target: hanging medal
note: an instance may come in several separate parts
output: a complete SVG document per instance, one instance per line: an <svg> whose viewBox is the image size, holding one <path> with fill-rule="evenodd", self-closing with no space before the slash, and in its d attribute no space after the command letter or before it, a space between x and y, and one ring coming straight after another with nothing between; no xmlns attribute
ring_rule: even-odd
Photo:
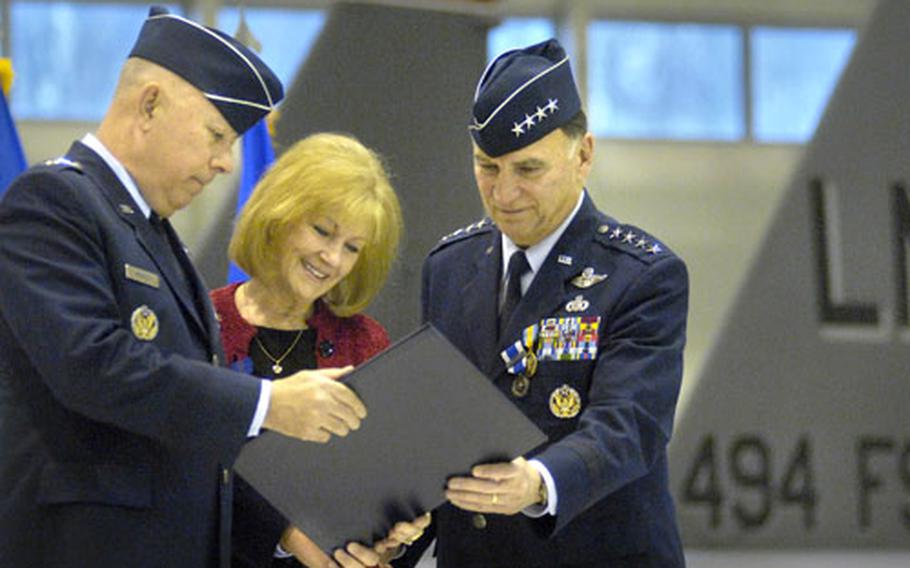
<svg viewBox="0 0 910 568"><path fill-rule="evenodd" d="M520 339L502 351L500 355L504 362L508 373L515 375L511 385L511 393L519 398L526 396L530 388L530 380L536 372L538 361L534 350L538 327L536 324L523 330Z"/></svg>

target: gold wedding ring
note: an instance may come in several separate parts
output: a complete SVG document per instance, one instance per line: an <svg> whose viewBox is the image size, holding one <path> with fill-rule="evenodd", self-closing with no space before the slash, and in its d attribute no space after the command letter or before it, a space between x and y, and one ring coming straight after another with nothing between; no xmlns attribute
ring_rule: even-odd
<svg viewBox="0 0 910 568"><path fill-rule="evenodd" d="M404 544L408 545L412 545L415 542L422 536L424 531L420 529L420 531L404 540Z"/></svg>

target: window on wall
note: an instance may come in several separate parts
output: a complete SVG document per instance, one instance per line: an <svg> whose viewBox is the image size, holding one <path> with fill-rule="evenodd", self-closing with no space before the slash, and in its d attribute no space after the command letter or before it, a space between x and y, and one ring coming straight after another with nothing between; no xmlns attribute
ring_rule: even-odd
<svg viewBox="0 0 910 568"><path fill-rule="evenodd" d="M323 27L325 16L321 10L306 10L283 8L245 8L244 14L249 30L261 45L260 56L275 72L286 88L289 88L299 68L304 61ZM219 19L219 27L228 33L235 34L239 24L239 11L236 7L220 10Z"/></svg>
<svg viewBox="0 0 910 568"><path fill-rule="evenodd" d="M741 139L744 135L742 30L733 25L620 21L594 21L588 27L588 106L591 129L595 135L612 137L690 139L730 141Z"/></svg>
<svg viewBox="0 0 910 568"><path fill-rule="evenodd" d="M682 23L596 20L588 26L588 110L592 132L601 137L725 141L753 140L764 143L803 143L809 140L856 42L855 30L757 26L747 27L737 24ZM548 18L508 18L488 32L489 59L508 49L525 46L556 35L556 25ZM749 69L743 69L747 44L749 48ZM746 92L747 79L752 89Z"/></svg>
<svg viewBox="0 0 910 568"><path fill-rule="evenodd" d="M546 18L506 18L498 25L489 30L487 41L488 60L492 60L497 56L507 50L523 47L555 37L556 29L554 22Z"/></svg>
<svg viewBox="0 0 910 568"><path fill-rule="evenodd" d="M16 119L97 121L101 119L111 99L122 64L129 52L148 13L148 4L99 4L76 2L11 2L11 56L16 77L10 96L12 114ZM245 15L249 29L262 45L261 55L287 87L323 27L324 15L320 10L246 8ZM223 9L219 15L219 28L232 35L237 30L239 15L237 8ZM178 5L167 5L171 13L182 14Z"/></svg>
<svg viewBox="0 0 910 568"><path fill-rule="evenodd" d="M140 4L102 4L49 2L12 2L10 12L11 57L16 77L10 94L12 114L18 119L74 120L100 120L115 88L121 64L126 58L148 13L148 6ZM178 7L168 6L172 12L179 13Z"/></svg>
<svg viewBox="0 0 910 568"><path fill-rule="evenodd" d="M803 142L811 138L836 83L849 57L855 42L855 31L840 29L812 29L757 27L750 31L753 119L752 130L754 139L763 142Z"/></svg>

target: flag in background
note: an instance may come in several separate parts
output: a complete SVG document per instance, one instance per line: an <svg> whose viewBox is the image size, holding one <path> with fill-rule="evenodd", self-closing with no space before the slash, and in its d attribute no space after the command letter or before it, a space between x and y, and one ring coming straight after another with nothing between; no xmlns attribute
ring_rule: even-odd
<svg viewBox="0 0 910 568"><path fill-rule="evenodd" d="M244 135L242 141L242 158L237 207L236 211L238 216L261 175L275 159L271 138L265 117L247 131ZM231 261L228 271L228 284L248 279L247 275Z"/></svg>
<svg viewBox="0 0 910 568"><path fill-rule="evenodd" d="M21 145L7 102L7 98L13 77L12 65L8 58L0 58L0 96L0 197L9 185L18 174L25 170L27 165Z"/></svg>
<svg viewBox="0 0 910 568"><path fill-rule="evenodd" d="M262 119L245 133L242 140L242 159L235 220L238 216L251 195L256 184L263 173L275 159L271 136L271 126L270 119L277 118L277 114L273 113ZM238 27L234 34L235 39L257 52L261 52L262 45L253 34L246 20L244 1L239 2L239 14ZM228 284L248 280L248 275L239 267L229 260L227 280Z"/></svg>

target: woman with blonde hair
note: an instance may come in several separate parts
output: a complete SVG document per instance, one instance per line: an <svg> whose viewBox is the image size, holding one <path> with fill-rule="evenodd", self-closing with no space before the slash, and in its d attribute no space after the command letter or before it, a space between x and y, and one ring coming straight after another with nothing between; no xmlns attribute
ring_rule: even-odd
<svg viewBox="0 0 910 568"><path fill-rule="evenodd" d="M248 281L213 290L211 296L219 319L227 363L233 367L275 381L303 369L356 366L388 346L389 338L381 324L361 313L383 286L395 257L402 228L400 205L379 156L349 135L323 133L310 136L294 144L266 172L242 210L229 246L229 257L250 276ZM276 550L287 550L307 566L329 566L329 558L240 478L235 480L235 498L233 566L297 565L294 560L274 560Z"/></svg>

